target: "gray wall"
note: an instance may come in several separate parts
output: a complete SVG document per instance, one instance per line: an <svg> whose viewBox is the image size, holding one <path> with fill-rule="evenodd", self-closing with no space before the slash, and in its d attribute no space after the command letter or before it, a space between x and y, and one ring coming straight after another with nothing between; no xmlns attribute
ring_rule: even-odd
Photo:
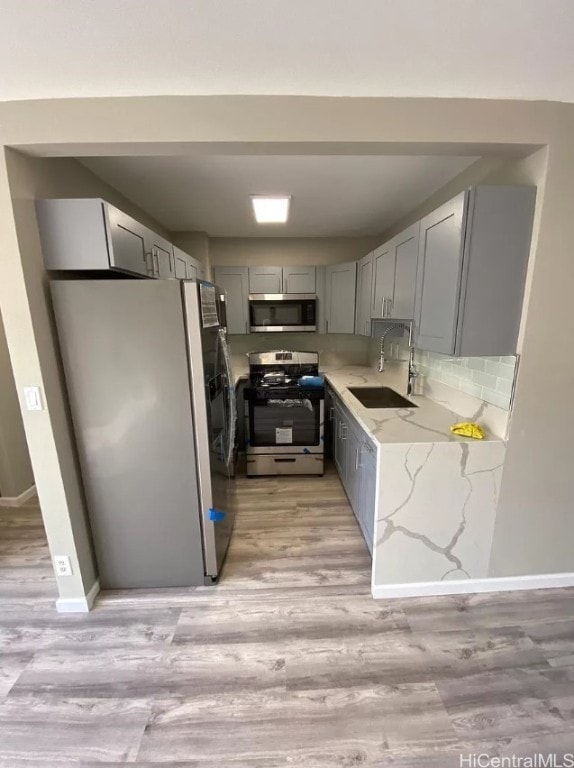
<svg viewBox="0 0 574 768"><path fill-rule="evenodd" d="M212 266L267 266L278 265L282 266L310 264L315 265L326 265L358 259L367 254L382 241L378 237L304 238L218 238L209 239L209 253Z"/></svg>
<svg viewBox="0 0 574 768"><path fill-rule="evenodd" d="M1 315L0 316L0 497L17 497L28 489L34 484L34 480L21 413L20 406L16 389Z"/></svg>

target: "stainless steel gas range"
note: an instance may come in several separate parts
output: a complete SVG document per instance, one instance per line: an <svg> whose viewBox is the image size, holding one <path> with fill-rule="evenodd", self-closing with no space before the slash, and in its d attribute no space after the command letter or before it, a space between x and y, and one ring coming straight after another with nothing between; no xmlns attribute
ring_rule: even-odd
<svg viewBox="0 0 574 768"><path fill-rule="evenodd" d="M319 355L315 352L273 351L249 354L249 384L245 390L247 447L246 445L247 476L264 475L295 474L322 475L324 470L324 387L320 385L310 386L301 377L308 376L315 377L319 375Z"/></svg>

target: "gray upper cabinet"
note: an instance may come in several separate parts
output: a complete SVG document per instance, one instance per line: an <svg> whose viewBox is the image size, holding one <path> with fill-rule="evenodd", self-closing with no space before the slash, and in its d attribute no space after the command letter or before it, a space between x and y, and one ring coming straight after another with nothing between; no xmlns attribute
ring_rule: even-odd
<svg viewBox="0 0 574 768"><path fill-rule="evenodd" d="M282 293L282 267L248 267L249 281L249 293L256 294L277 294Z"/></svg>
<svg viewBox="0 0 574 768"><path fill-rule="evenodd" d="M357 274L357 262L350 262L326 267L325 304L326 332L331 333L353 334L355 326L356 272Z"/></svg>
<svg viewBox="0 0 574 768"><path fill-rule="evenodd" d="M176 279L187 279L187 270L188 258L186 254L178 248L174 247L174 259L175 275Z"/></svg>
<svg viewBox="0 0 574 768"><path fill-rule="evenodd" d="M523 186L478 186L465 191L421 220L415 314L416 344L419 348L435 352L460 356L502 356L515 354L520 322L533 219L536 188Z"/></svg>
<svg viewBox="0 0 574 768"><path fill-rule="evenodd" d="M146 228L117 209L110 206L103 205L103 213L107 226L110 244L109 251L109 266L136 273L154 277L154 267L150 244L146 242Z"/></svg>
<svg viewBox="0 0 574 768"><path fill-rule="evenodd" d="M194 279L198 278L199 274L198 262L192 257L176 246L173 246L174 266L176 279Z"/></svg>
<svg viewBox="0 0 574 768"><path fill-rule="evenodd" d="M379 319L410 319L414 318L420 224L418 222L373 251L373 270L374 284L372 296L372 317Z"/></svg>
<svg viewBox="0 0 574 768"><path fill-rule="evenodd" d="M313 266L291 266L282 268L283 278L283 293L291 293L300 294L309 293L313 294L316 293L316 268Z"/></svg>
<svg viewBox="0 0 574 768"><path fill-rule="evenodd" d="M466 203L466 193L462 193L422 219L420 226L420 251L419 260L420 266L417 289L417 346L422 349L447 354L453 354L455 349L455 339L462 267L463 245L463 222Z"/></svg>
<svg viewBox="0 0 574 768"><path fill-rule="evenodd" d="M50 270L104 270L115 269L138 275L151 277L153 269L151 255L146 249L146 228L99 198L84 199L44 199L36 201L36 211L45 266Z"/></svg>
<svg viewBox="0 0 574 768"><path fill-rule="evenodd" d="M264 267L249 267L249 290L250 294L311 293L316 293L316 268L303 266L280 267L274 266Z"/></svg>
<svg viewBox="0 0 574 768"><path fill-rule="evenodd" d="M146 248L151 254L153 269L153 276L158 279L167 279L174 278L175 274L173 254L173 246L165 240L150 232L150 235L146 243Z"/></svg>
<svg viewBox="0 0 574 768"><path fill-rule="evenodd" d="M373 288L373 254L371 253L364 257L358 262L357 269L356 319L355 332L358 335L371 336L371 315Z"/></svg>
<svg viewBox="0 0 574 768"><path fill-rule="evenodd" d="M46 269L83 271L90 270L113 270L151 278L168 279L176 276L173 247L167 240L118 209L99 198L82 199L45 199L36 201L37 218Z"/></svg>
<svg viewBox="0 0 574 768"><path fill-rule="evenodd" d="M372 303L371 316L374 318L385 318L391 316L391 310L394 297L395 263L395 254L391 241L378 247L373 253L373 274L374 286L372 296Z"/></svg>
<svg viewBox="0 0 574 768"><path fill-rule="evenodd" d="M227 329L230 334L244 334L249 333L249 311L248 304L249 288L248 267L214 267L214 283L226 292Z"/></svg>
<svg viewBox="0 0 574 768"><path fill-rule="evenodd" d="M414 319L418 255L419 247L420 222L417 223L395 237L392 242L395 258L394 292L391 307L391 317L399 319Z"/></svg>

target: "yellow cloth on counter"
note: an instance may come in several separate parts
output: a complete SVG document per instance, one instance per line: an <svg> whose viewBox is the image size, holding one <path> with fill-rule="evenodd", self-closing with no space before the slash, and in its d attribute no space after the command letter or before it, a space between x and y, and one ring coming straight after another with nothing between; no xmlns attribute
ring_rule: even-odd
<svg viewBox="0 0 574 768"><path fill-rule="evenodd" d="M450 428L451 432L457 435L477 439L483 439L485 436L485 431L476 423L462 422L452 425Z"/></svg>

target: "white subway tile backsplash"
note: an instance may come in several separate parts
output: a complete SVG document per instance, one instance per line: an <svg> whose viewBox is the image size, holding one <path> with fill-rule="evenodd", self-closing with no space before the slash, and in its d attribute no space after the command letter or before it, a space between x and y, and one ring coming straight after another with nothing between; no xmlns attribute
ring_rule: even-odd
<svg viewBox="0 0 574 768"><path fill-rule="evenodd" d="M509 410L516 365L516 357L463 358L458 358L417 350L416 359L418 370L422 375L435 380L504 409Z"/></svg>
<svg viewBox="0 0 574 768"><path fill-rule="evenodd" d="M466 367L472 370L485 372L486 368L486 358L465 358L465 363Z"/></svg>
<svg viewBox="0 0 574 768"><path fill-rule="evenodd" d="M507 395L501 392L491 390L487 388L483 388L482 393L482 399L493 404L505 409L508 410L510 405L510 395Z"/></svg>
<svg viewBox="0 0 574 768"><path fill-rule="evenodd" d="M512 394L513 381L502 378L498 378L497 383L496 390L508 396Z"/></svg>
<svg viewBox="0 0 574 768"><path fill-rule="evenodd" d="M500 378L504 379L508 381L513 381L515 366L499 362L495 362L487 359L486 364L486 372Z"/></svg>
<svg viewBox="0 0 574 768"><path fill-rule="evenodd" d="M483 373L475 369L472 374L474 382L484 387L494 390L496 389L497 380L496 376L491 374Z"/></svg>

